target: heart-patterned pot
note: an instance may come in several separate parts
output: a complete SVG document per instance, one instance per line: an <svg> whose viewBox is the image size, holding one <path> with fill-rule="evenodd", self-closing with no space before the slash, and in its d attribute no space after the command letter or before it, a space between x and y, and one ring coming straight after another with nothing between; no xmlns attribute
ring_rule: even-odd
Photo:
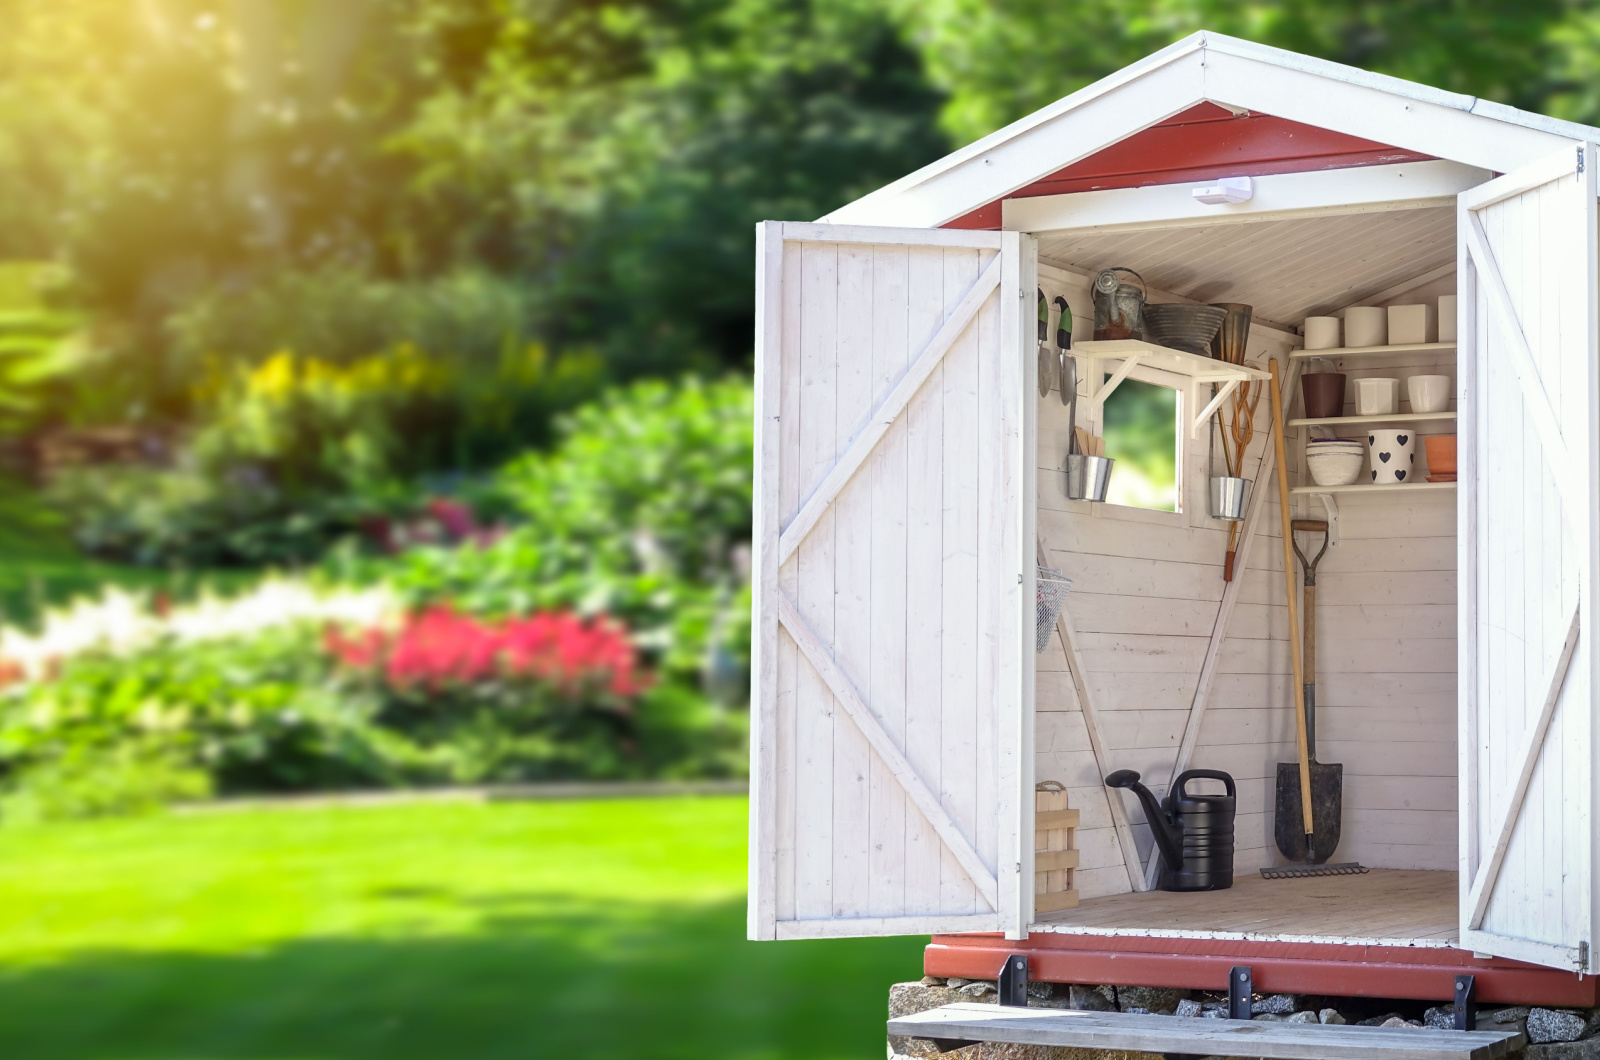
<svg viewBox="0 0 1600 1060"><path fill-rule="evenodd" d="M1422 479L1418 472L1415 458L1416 438L1413 428L1375 429L1368 432L1370 467L1370 482L1376 484L1398 484Z"/></svg>

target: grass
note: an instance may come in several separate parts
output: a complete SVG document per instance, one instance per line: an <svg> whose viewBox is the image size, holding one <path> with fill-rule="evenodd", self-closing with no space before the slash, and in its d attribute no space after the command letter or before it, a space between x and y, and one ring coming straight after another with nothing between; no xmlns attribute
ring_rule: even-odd
<svg viewBox="0 0 1600 1060"><path fill-rule="evenodd" d="M588 802L449 804L238 812L6 829L0 841L0 1055L41 1060L371 1060L529 1058L861 1058L882 1056L886 987L919 974L921 938L756 944L744 941L744 799L708 797Z"/></svg>

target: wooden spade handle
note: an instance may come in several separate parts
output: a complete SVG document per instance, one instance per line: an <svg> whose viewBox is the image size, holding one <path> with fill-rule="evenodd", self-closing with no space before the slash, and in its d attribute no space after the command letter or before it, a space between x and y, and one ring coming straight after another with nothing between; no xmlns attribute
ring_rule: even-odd
<svg viewBox="0 0 1600 1060"><path fill-rule="evenodd" d="M1316 629L1315 601L1316 591L1316 584L1302 586L1304 611L1302 617L1303 628L1302 639L1304 643L1302 665L1305 682L1314 686L1316 681L1316 651L1315 647Z"/></svg>
<svg viewBox="0 0 1600 1060"><path fill-rule="evenodd" d="M1304 672L1297 600L1293 534L1284 432L1284 422L1277 360L1268 358L1271 383L1270 397L1276 461L1276 475L1279 498L1283 563L1293 677L1293 693L1304 832L1309 837L1314 831L1312 812L1309 754L1304 701ZM1308 837L1307 849L1312 848Z"/></svg>

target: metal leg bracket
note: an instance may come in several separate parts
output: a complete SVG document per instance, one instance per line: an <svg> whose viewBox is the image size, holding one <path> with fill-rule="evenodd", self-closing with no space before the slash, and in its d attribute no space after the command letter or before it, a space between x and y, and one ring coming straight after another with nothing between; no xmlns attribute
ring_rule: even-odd
<svg viewBox="0 0 1600 1060"><path fill-rule="evenodd" d="M998 1003L1003 1006L1020 1007L1027 1007L1028 961L1025 954L1013 954L1007 958L998 975Z"/></svg>
<svg viewBox="0 0 1600 1060"><path fill-rule="evenodd" d="M1455 1029L1465 1031L1476 1029L1476 1013L1477 1003L1475 977L1469 973L1455 976L1454 1005L1454 1021Z"/></svg>
<svg viewBox="0 0 1600 1060"><path fill-rule="evenodd" d="M1251 967L1246 966L1235 966L1230 970L1228 988L1228 1018L1235 1019L1250 1020L1252 1016L1251 1010L1253 991Z"/></svg>

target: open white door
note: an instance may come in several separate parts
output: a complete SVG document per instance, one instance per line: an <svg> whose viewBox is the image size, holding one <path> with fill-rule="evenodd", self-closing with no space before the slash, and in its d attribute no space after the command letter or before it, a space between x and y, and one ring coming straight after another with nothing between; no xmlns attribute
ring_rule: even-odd
<svg viewBox="0 0 1600 1060"><path fill-rule="evenodd" d="M1034 572L1035 250L1031 238L1017 233L877 228L770 222L758 227L754 629L749 934L754 939L1004 930L1019 936L1031 917L1033 844L1020 839L1031 826Z"/></svg>
<svg viewBox="0 0 1600 1060"><path fill-rule="evenodd" d="M1462 948L1594 973L1596 818L1595 602L1597 565L1594 498L1600 402L1597 398L1597 296L1600 292L1594 144L1579 143L1538 164L1514 171L1459 196L1459 472L1460 906Z"/></svg>

